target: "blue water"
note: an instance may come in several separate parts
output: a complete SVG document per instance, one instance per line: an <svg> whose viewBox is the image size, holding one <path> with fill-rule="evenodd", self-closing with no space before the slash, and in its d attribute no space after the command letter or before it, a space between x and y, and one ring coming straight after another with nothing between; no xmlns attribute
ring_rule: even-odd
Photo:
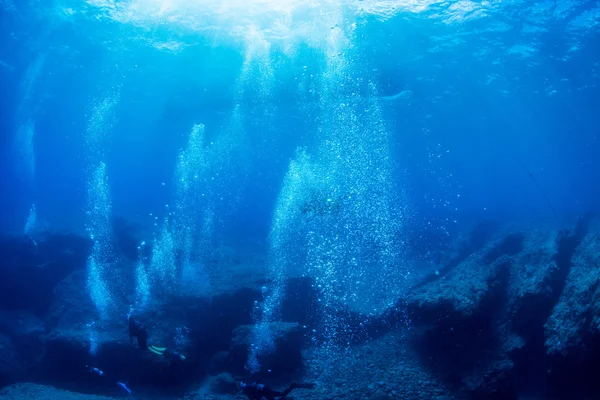
<svg viewBox="0 0 600 400"><path fill-rule="evenodd" d="M257 289L239 325L255 322L246 368L260 370L259 359L273 350L272 323L278 321L289 276L312 277L320 322L306 329L322 359L353 334L333 308L375 315L394 305L416 278L437 269L434 253L451 262L456 243L482 221L551 232L570 226L587 211L600 211L600 114L600 4L595 1L452 1L448 2L372 0L273 1L57 0L50 2L0 0L0 183L0 234L35 237L42 232L72 232L91 239L85 267L85 291L97 313L79 310L95 330L90 335L90 358L108 337L103 329L122 329L128 308L143 316L165 305L150 302L164 295L206 295L208 287L222 289L227 278L243 287L268 276L268 285ZM117 219L134 227L138 258L123 262L111 236Z"/></svg>
<svg viewBox="0 0 600 400"><path fill-rule="evenodd" d="M447 227L487 217L556 225L556 218L543 197L547 197L561 218L569 220L583 210L597 208L599 170L596 158L599 147L597 128L600 12L595 2L536 2L495 3L457 2L407 5L382 17L366 12L354 18L357 24L352 41L356 69L376 85L384 117L391 130L395 171L402 175L407 204L413 211L410 223L443 225ZM111 8L126 7L129 2L107 2L104 9L93 2L57 2L49 6L36 3L3 1L0 58L3 190L0 225L3 231L21 231L31 204L37 204L38 218L51 226L80 229L85 202L86 166L82 134L87 128L94 106L106 97L114 100L109 142L102 144L109 172L114 213L134 219L145 219L151 212L160 213L169 200L175 158L193 123L204 123L209 136L217 135L233 108L233 96L246 49L239 37L227 37L220 29L198 29L202 22L187 23L174 5L172 23L151 15L138 21L111 20ZM316 128L297 105L303 101L296 86L305 66L316 75L322 67L322 48L309 48L301 39L291 44L295 53L287 56L275 39L270 50L273 76L268 103L275 108L271 120L261 121L262 102L243 104L247 181L234 188L222 187L216 196L229 197L238 189L241 203L226 225L253 235L265 235L282 177L296 147L310 144ZM20 128L28 119L36 122L32 143L35 172L23 171L24 156L15 143ZM530 171L544 193L539 190L521 163ZM260 73L249 85L261 86Z"/></svg>

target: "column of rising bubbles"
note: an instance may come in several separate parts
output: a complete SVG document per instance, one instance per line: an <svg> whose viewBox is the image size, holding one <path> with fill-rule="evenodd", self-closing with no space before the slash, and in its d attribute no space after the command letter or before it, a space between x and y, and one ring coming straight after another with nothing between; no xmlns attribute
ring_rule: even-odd
<svg viewBox="0 0 600 400"><path fill-rule="evenodd" d="M404 204L399 191L393 181L389 130L383 120L375 85L361 74L360 66L351 56L350 37L353 29L336 26L332 31L326 53L327 65L322 77L320 114L317 131L321 138L314 157L310 157L306 151L299 151L286 176L274 214L270 239L270 265L273 284L260 309L262 313L255 328L255 338L247 366L252 370L260 368L257 357L273 350L274 346L268 325L275 320L279 304L283 296L284 281L291 271L290 237L301 237L306 247L305 273L315 279L321 322L313 331L313 339L318 348L313 365L322 376L326 376L337 358L349 350L352 341L358 333L340 316L339 307L350 308L368 315L381 312L392 304L402 292L405 272L398 263L401 249L397 239L401 230Z"/></svg>
<svg viewBox="0 0 600 400"><path fill-rule="evenodd" d="M35 116L40 103L34 94L38 82L48 53L40 53L36 58L28 67L25 73L19 89L20 102L17 111L16 119L20 125L14 139L13 148L13 156L19 176L23 180L28 191L27 196L31 198L32 204L30 208L24 229L24 234L30 237L34 233L37 223L37 215L35 203L35 176L36 168L34 143L35 141Z"/></svg>
<svg viewBox="0 0 600 400"><path fill-rule="evenodd" d="M204 141L205 129L203 125L197 123L191 130L186 147L178 155L174 176L173 208L167 205L167 214L155 237L150 261L141 256L136 268L137 292L136 309L141 312L149 305L152 296L168 294L179 290L189 294L197 294L206 289L206 278L202 265L202 250L206 245L203 237L207 228L199 223L201 217L208 218L201 212L205 208L209 192L207 168L208 168L207 151ZM141 254L146 244L142 243L139 248ZM200 248L200 252L195 250Z"/></svg>
<svg viewBox="0 0 600 400"><path fill-rule="evenodd" d="M107 320L110 316L112 305L109 274L113 270L114 256L111 240L111 204L109 183L104 160L106 141L109 132L112 127L114 109L118 101L118 93L111 93L100 100L94 101L90 118L85 135L87 160L88 165L87 200L87 216L86 229L93 244L87 263L88 276L87 281L88 292L96 308L100 320Z"/></svg>

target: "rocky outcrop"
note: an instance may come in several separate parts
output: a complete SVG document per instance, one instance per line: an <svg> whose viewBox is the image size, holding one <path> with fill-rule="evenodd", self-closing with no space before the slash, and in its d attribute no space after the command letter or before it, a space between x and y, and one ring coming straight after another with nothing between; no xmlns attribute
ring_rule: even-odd
<svg viewBox="0 0 600 400"><path fill-rule="evenodd" d="M45 350L45 329L42 321L33 315L25 312L11 311L2 311L0 314L0 380L5 383L21 379L28 373L35 372L38 368Z"/></svg>
<svg viewBox="0 0 600 400"><path fill-rule="evenodd" d="M555 284L561 277L561 271L555 260L557 250L554 240L555 234L536 231L527 234L522 251L514 258L514 266L510 272L510 280L506 295L507 299L507 319L510 323L513 330L524 337L529 337L535 333L530 331L533 325L539 326L545 319L559 291ZM537 322L532 325L532 318L536 318Z"/></svg>
<svg viewBox="0 0 600 400"><path fill-rule="evenodd" d="M271 369L283 374L295 372L302 367L302 349L306 341L306 329L296 323L277 322L269 324L268 331L275 345L276 351L261 356L258 361L266 368ZM229 369L240 375L244 373L244 367L247 360L250 349L254 346L255 334L255 325L244 325L236 328L233 332L231 344L231 348L228 355L228 361Z"/></svg>
<svg viewBox="0 0 600 400"><path fill-rule="evenodd" d="M575 255L567 280L565 287L558 302L553 309L550 317L545 325L547 350L549 355L558 355L567 351L585 346L585 337L599 335L600 308L600 234L593 234L586 238Z"/></svg>
<svg viewBox="0 0 600 400"><path fill-rule="evenodd" d="M111 303L108 318L101 318L87 292L87 272L84 268L74 271L55 287L51 305L45 317L43 338L44 350L39 353L40 369L46 378L65 386L74 381L94 384L94 379L84 366L89 365L97 366L109 374L126 379L137 385L175 385L185 388L209 372L214 372L218 355L225 353L227 362L218 365L217 372L244 373L243 367L248 357L248 337L243 335L245 328L235 329L241 326L248 328L253 321L252 310L254 303L262 298L261 287L251 273L238 264L236 276L246 274L252 278L244 280L234 279L234 285L214 285L209 293L179 296L175 293L153 294L151 304L141 312L136 309L136 317L149 331L149 343L183 352L186 356L186 362L175 367L151 352L142 352L129 341L127 319L133 299L133 263L126 258L116 260L113 271L106 271L119 279L111 279ZM282 359L278 348L277 356L267 362L280 363L280 370L297 369L301 362L296 331L288 327L276 341L287 358ZM309 297L306 292L311 286L303 278L288 282L289 294L282 306L282 313L287 319L298 313L297 318L308 318L306 307L298 303Z"/></svg>
<svg viewBox="0 0 600 400"><path fill-rule="evenodd" d="M487 246L479 252L471 255L445 275L435 281L421 287L410 293L406 300L408 309L414 324L425 328L424 332L416 341L416 347L424 362L445 381L450 383L457 389L467 390L474 395L492 390L505 398L514 398L514 389L507 385L510 381L510 375L500 374L495 366L500 358L498 354L501 348L501 338L496 335L497 323L505 305L511 270L515 262L514 257L522 251L525 241L525 235L521 233L514 233Z"/></svg>
<svg viewBox="0 0 600 400"><path fill-rule="evenodd" d="M572 355L565 355L565 342L575 346L593 350L589 356L599 347L595 335L599 328L594 317L599 310L595 304L595 291L600 280L593 278L600 273L598 259L591 256L599 243L591 236L580 246L587 233L590 215L580 219L573 230L560 232L556 235L535 231L511 233L465 258L458 265L415 289L405 299L413 324L424 332L416 339L416 348L424 361L445 381L472 398L490 398L507 399L516 398L519 391L536 379L547 379L544 343L549 346L549 353L559 353L570 359ZM581 350L579 361L589 358Z"/></svg>
<svg viewBox="0 0 600 400"><path fill-rule="evenodd" d="M11 310L24 310L42 316L47 312L53 300L53 291L57 284L74 271L85 267L85 263L91 247L91 241L76 235L45 233L34 237L0 237L0 268L2 275L0 282L0 309ZM35 292L35 296L30 295Z"/></svg>
<svg viewBox="0 0 600 400"><path fill-rule="evenodd" d="M587 234L590 217L584 217L573 230L558 232L512 231L490 242L476 241L454 254L432 275L411 290L394 308L381 315L364 315L339 307L328 310L344 332L332 346L363 348L366 352L353 362L359 371L365 358L374 366L386 365L378 371L367 371L355 387L336 384L338 397L351 396L429 398L453 393L464 399L515 399L527 385L552 388L544 397L563 398L559 385L583 396L600 394L597 377L590 372L600 370L600 264L600 234ZM184 351L187 362L176 365L131 345L127 332L127 315L134 300L134 263L126 257L118 257L111 272L111 308L109 318L100 319L87 293L87 239L49 236L46 240L55 242L52 252L43 241L14 245L15 255L3 244L5 266L22 282L19 290L30 293L45 275L43 269L49 266L61 279L52 278L40 292L42 301L29 302L21 292L15 311L0 313L0 385L35 373L67 388L75 381L83 393L93 387L106 394L115 389L114 380L128 380L134 386L160 386L182 391L207 375L215 376L207 385L207 393L233 394L235 380L248 375L244 368L254 339L252 306L263 297L261 287L265 285L263 270L255 268L254 262L232 255L206 267L211 290L153 294L151 304L136 316L149 330L149 343ZM284 322L269 325L277 350L260 358L260 364L279 374L293 375L304 368L303 351L315 351L306 339L321 341L322 330L311 328L319 326L317 298L311 278L293 278L288 281L280 312ZM401 386L392 382L409 364L396 364L389 350L395 347L390 338L409 318L411 329L405 348L394 350L414 361ZM112 378L101 384L85 366L94 364ZM369 348L367 339L381 342L385 355ZM21 274L34 270L41 275L27 282ZM353 370L341 362L335 366L351 375ZM427 375L427 383L407 384ZM314 396L327 394L325 389L312 391Z"/></svg>
<svg viewBox="0 0 600 400"><path fill-rule="evenodd" d="M0 333L0 354L2 355L0 359L0 383L6 384L18 378L24 371L24 367L21 363L16 349L10 338L6 335Z"/></svg>
<svg viewBox="0 0 600 400"><path fill-rule="evenodd" d="M458 238L455 245L441 245L440 237L436 237L433 242L436 248L434 251L441 251L440 246L443 252L435 258L435 263L439 265L435 272L432 272L413 287L416 289L444 276L470 256L478 252L489 244L498 233L499 223L492 221L483 221L475 224L468 234L463 237ZM419 241L429 242L420 234L413 237L412 240L419 237ZM410 248L419 247L416 243L409 243ZM443 236L445 241L449 240L449 236L446 232Z"/></svg>
<svg viewBox="0 0 600 400"><path fill-rule="evenodd" d="M211 393L223 394L234 395L238 394L240 390L239 382L235 380L231 374L227 373L222 373L214 377L209 378L209 387Z"/></svg>
<svg viewBox="0 0 600 400"><path fill-rule="evenodd" d="M428 324L450 326L481 315L492 317L494 312L507 289L510 276L510 272L515 261L514 257L523 251L525 243L525 235L521 233L513 233L487 246L479 252L472 254L446 274L440 276L434 281L413 290L405 299L409 312L413 317L413 321L420 324Z"/></svg>
<svg viewBox="0 0 600 400"><path fill-rule="evenodd" d="M7 400L27 400L34 399L57 400L109 400L114 398L110 397L81 394L55 388L55 387L30 383L21 383L0 389L0 398Z"/></svg>
<svg viewBox="0 0 600 400"><path fill-rule="evenodd" d="M180 299L175 298L157 299L145 311L136 313L136 317L146 328L149 334L148 343L184 352L188 361L174 369L169 362L150 352L143 352L129 339L127 317L131 305L125 296L113 295L110 318L100 319L94 305L85 291L87 274L82 270L73 273L56 288L55 299L46 319L47 334L46 347L42 367L54 381L87 380L85 365L93 365L118 376L127 376L128 380L138 384L188 385L203 374L203 366L217 351L229 349L232 332L238 325L251 323L250 307L260 295L259 291L244 289L212 298L201 297ZM123 260L122 267L127 268L127 261Z"/></svg>
<svg viewBox="0 0 600 400"><path fill-rule="evenodd" d="M577 386L579 391L596 393L600 392L600 384L597 377L597 372L600 368L600 234L595 233L586 237L574 254L566 283L558 301L544 325L545 343L550 362L549 369L554 385L559 388L567 384Z"/></svg>

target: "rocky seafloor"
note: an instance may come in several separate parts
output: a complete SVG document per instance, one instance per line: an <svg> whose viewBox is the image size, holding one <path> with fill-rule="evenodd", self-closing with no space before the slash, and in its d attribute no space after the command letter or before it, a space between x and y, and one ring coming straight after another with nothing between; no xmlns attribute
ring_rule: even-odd
<svg viewBox="0 0 600 400"><path fill-rule="evenodd" d="M289 399L600 399L600 231L591 215L585 215L570 229L555 231L495 227L492 234L480 226L437 261L431 273L416 281L397 304L376 317L340 307L336 318L352 331L351 342L340 343L339 349L323 349L312 330L316 297L311 277L290 277L286 283L286 295L281 306L281 321L272 325L277 351L259 361L273 371L264 378L264 383L283 389L291 380L314 382L314 390L294 389ZM187 357L184 363L172 363L137 348L129 341L126 316L134 300L136 239L117 234L120 252L113 277L116 287L112 301L114 314L121 317L93 325L95 308L88 295L86 263L92 244L79 235L47 232L32 239L12 236L0 237L0 398L17 399L122 398L243 399L236 382L249 376L244 368L252 341L253 304L262 297L261 289L266 283L265 259L257 252L240 252L219 248L207 269L209 286L199 295L185 290L157 297L140 318L149 330L150 342L182 347ZM86 366L92 364L106 372L103 376L92 375ZM125 381L133 392L130 396L115 384ZM102 343L91 357L90 342ZM185 333L179 341L174 332Z"/></svg>

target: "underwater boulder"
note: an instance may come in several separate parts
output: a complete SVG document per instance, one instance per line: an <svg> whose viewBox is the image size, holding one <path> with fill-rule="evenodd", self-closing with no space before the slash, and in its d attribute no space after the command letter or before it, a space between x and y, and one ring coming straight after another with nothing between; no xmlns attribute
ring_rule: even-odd
<svg viewBox="0 0 600 400"><path fill-rule="evenodd" d="M214 377L209 378L210 384L209 382L210 392L212 393L234 395L238 394L240 392L240 388L239 383L235 380L231 374L227 373L222 373Z"/></svg>
<svg viewBox="0 0 600 400"><path fill-rule="evenodd" d="M457 322L483 312L504 296L497 297L497 293L505 291L509 272L513 262L513 257L522 251L523 235L519 233L509 235L486 246L480 251L471 255L445 274L441 274L426 284L416 288L410 292L404 300L412 317L414 322L435 325L442 321L447 324L453 321Z"/></svg>
<svg viewBox="0 0 600 400"><path fill-rule="evenodd" d="M46 313L52 301L54 287L73 271L85 267L85 263L91 247L91 242L83 237L73 234L45 233L34 237L20 236L0 237L0 268L3 274L0 283L0 309L18 309L27 310L41 316Z"/></svg>
<svg viewBox="0 0 600 400"><path fill-rule="evenodd" d="M149 239L153 237L153 232L148 226L128 220L122 216L112 216L111 221L113 243L116 249L125 257L131 261L137 261L140 255L143 257L151 257L152 251L152 243ZM147 244L143 246L139 246L143 243Z"/></svg>
<svg viewBox="0 0 600 400"><path fill-rule="evenodd" d="M597 373L600 369L600 234L595 233L587 236L581 243L573 256L566 283L558 300L544 326L546 351L551 365L550 374L555 385L584 390L583 386L593 386L592 390L597 394L600 389Z"/></svg>
<svg viewBox="0 0 600 400"><path fill-rule="evenodd" d="M111 298L114 309L122 311L123 318L118 324L118 333L108 328L111 324L106 321L100 321L97 309L87 291L87 271L80 270L73 273L57 286L55 293L55 300L52 304L46 318L46 325L53 338L63 338L68 341L77 342L89 346L91 338L90 332L99 329L104 331L102 336L103 342L117 340L123 336L127 337L127 317L128 305L118 295Z"/></svg>
<svg viewBox="0 0 600 400"><path fill-rule="evenodd" d="M25 372L25 367L22 363L22 358L19 357L18 352L13 342L9 336L0 333L0 384L5 385L10 382L15 380Z"/></svg>
<svg viewBox="0 0 600 400"><path fill-rule="evenodd" d="M26 374L33 373L39 365L45 350L45 336L46 332L42 321L32 314L22 311L9 311L2 310L0 313L0 335L5 338L4 343L7 347L0 345L0 358L7 362L12 359L15 359L7 365L18 365L18 368L11 368L9 375L13 377ZM7 354L2 354L7 349L10 349ZM0 376L5 374L0 372Z"/></svg>
<svg viewBox="0 0 600 400"><path fill-rule="evenodd" d="M560 231L557 235L551 232L532 231L511 233L495 241L469 257L445 274L412 291L406 300L413 323L423 331L416 343L418 353L426 362L431 359L430 366L451 384L477 398L513 398L518 390L544 381L546 373L544 362L544 326L550 314L559 312L555 305L565 293L572 293L566 276L573 276L577 263L598 264L589 256L579 255L585 247L589 253L599 245L589 243L586 237L591 216L587 215L580 219L574 229ZM600 311L592 306L597 281L598 271L580 272L586 279L570 278L582 285L574 292L586 294L564 299L563 312L556 324L561 329L581 325L587 319L584 337L594 331L595 320L591 317ZM571 324L560 322L567 318L574 318ZM573 311L573 303L582 305ZM558 332L559 337L566 332ZM556 342L565 343L558 338Z"/></svg>
<svg viewBox="0 0 600 400"><path fill-rule="evenodd" d="M31 383L19 383L4 388L0 390L0 398L7 400L43 399L52 400L50 399L73 400L109 400L115 398L96 395L76 393L50 386Z"/></svg>
<svg viewBox="0 0 600 400"><path fill-rule="evenodd" d="M488 389L498 391L497 387L502 386L501 393L509 394L515 391L508 383L512 380L502 378L510 375L511 364L503 347L505 336L499 329L500 322L504 320L507 301L507 295L511 273L519 256L524 250L526 234L519 232L509 234L484 246L480 250L466 258L455 267L426 284L415 289L404 299L413 325L419 332L413 340L414 348L421 360L445 382L457 390L465 390L470 393L486 393ZM498 377L503 379L501 384L485 383L496 375L497 365L504 365L502 372Z"/></svg>
<svg viewBox="0 0 600 400"><path fill-rule="evenodd" d="M443 249L442 253L434 258L440 266L435 273L431 273L426 276L420 281L414 285L415 289L437 280L441 276L443 276L459 265L470 256L477 253L491 243L493 243L492 239L498 235L499 223L492 221L482 221L475 224L465 236L460 235L450 244L448 234L437 232L438 236L431 237L431 232L426 235L421 232L409 238L409 248L416 249L424 245L422 242L432 242L425 246L431 246L433 242L436 249ZM427 250L427 255L432 251Z"/></svg>
<svg viewBox="0 0 600 400"><path fill-rule="evenodd" d="M557 251L555 240L555 235L551 232L531 231L523 235L523 251L514 257L507 293L507 318L510 322L512 330L525 338L535 335L531 330L542 325L555 302L560 289L556 284L560 280L561 270L555 259Z"/></svg>
<svg viewBox="0 0 600 400"><path fill-rule="evenodd" d="M86 270L78 270L70 275L55 288L55 300L52 304L45 321L47 332L46 349L42 362L43 369L54 379L70 379L74 376L78 376L85 372L85 365L91 362L94 357L109 360L113 357L120 362L124 359L118 353L125 348L131 347L127 331L128 327L126 315L129 307L120 296L112 296L114 314L123 317L100 319L95 306L86 290L87 274Z"/></svg>
<svg viewBox="0 0 600 400"><path fill-rule="evenodd" d="M259 362L266 368L281 373L291 373L295 372L302 367L303 360L301 351L305 343L305 330L297 323L274 322L268 325L277 351L263 356L259 358ZM236 328L233 332L231 345L231 349L229 353L229 365L233 374L244 374L244 367L248 358L249 350L253 343L254 339L254 325L244 325Z"/></svg>
<svg viewBox="0 0 600 400"><path fill-rule="evenodd" d="M100 317L86 289L87 272L82 270L73 273L56 288L56 299L52 306L46 321L48 332L45 351L41 365L44 378L59 386L86 393L90 387L95 387L98 393L109 393L115 385L90 373L88 365L98 367L108 376L127 378L133 385L176 391L184 390L198 375L194 361L174 362L149 351L140 350L136 341L129 341L127 314L130 310L129 303L117 284L111 296L111 306L105 319ZM153 303L150 309L138 316L148 331L148 343L158 346L177 350L174 336L181 325L180 316L177 312L169 313L167 309L161 309L159 303ZM131 265L126 262L117 265L117 269L127 270Z"/></svg>
<svg viewBox="0 0 600 400"><path fill-rule="evenodd" d="M577 348L584 345L583 341L585 333L595 333L599 327L600 307L600 234L589 235L582 244L579 250L574 257L565 287L545 326L547 350L549 354L556 354L561 353L569 348Z"/></svg>
<svg viewBox="0 0 600 400"><path fill-rule="evenodd" d="M474 373L464 380L465 386L463 390L467 393L470 399L477 400L514 400L518 398L513 383L513 365L511 361L506 359L491 363L488 367Z"/></svg>

